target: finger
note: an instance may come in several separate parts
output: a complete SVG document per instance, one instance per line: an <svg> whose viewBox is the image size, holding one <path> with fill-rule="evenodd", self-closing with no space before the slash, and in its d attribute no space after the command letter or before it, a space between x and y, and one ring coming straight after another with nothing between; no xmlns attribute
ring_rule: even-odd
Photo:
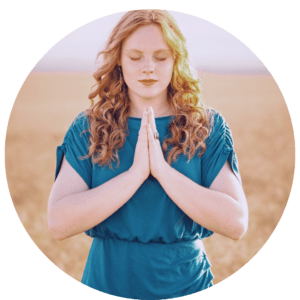
<svg viewBox="0 0 300 300"><path fill-rule="evenodd" d="M151 127L153 133L156 132L157 132L155 120L154 110L153 109L151 105L148 109L149 117L149 123Z"/></svg>
<svg viewBox="0 0 300 300"><path fill-rule="evenodd" d="M150 115L148 106L146 109L148 113L147 118L147 125L150 124L150 116L149 118Z"/></svg>
<svg viewBox="0 0 300 300"><path fill-rule="evenodd" d="M149 146L150 149L154 149L155 145L155 141L152 129L151 128L150 124L148 124L147 129L148 136Z"/></svg>
<svg viewBox="0 0 300 300"><path fill-rule="evenodd" d="M143 128L145 129L145 127L148 123L148 111L146 110L144 110L142 118L141 125L139 133L140 135Z"/></svg>
<svg viewBox="0 0 300 300"><path fill-rule="evenodd" d="M144 109L142 119L141 126L147 125L148 123L148 113L147 109Z"/></svg>

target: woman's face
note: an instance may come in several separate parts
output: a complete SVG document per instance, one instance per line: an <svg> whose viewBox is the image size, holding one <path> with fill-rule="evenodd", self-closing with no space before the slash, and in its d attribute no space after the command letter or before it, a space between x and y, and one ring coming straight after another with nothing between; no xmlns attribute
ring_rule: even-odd
<svg viewBox="0 0 300 300"><path fill-rule="evenodd" d="M151 99L159 97L167 97L167 88L171 80L174 62L171 48L167 44L160 28L158 25L150 24L152 25L141 26L135 31L123 42L121 56L121 65L124 79L128 87L129 96L131 100L140 98L147 99Z"/></svg>

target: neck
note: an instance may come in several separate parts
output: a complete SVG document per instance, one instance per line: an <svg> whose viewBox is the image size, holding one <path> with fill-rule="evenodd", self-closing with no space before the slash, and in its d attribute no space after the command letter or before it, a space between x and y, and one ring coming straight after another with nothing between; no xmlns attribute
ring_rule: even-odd
<svg viewBox="0 0 300 300"><path fill-rule="evenodd" d="M148 107L152 106L154 113L155 118L166 116L168 116L172 114L172 110L170 106L165 106L162 108L157 108L151 104L144 107ZM138 109L134 107L134 109L131 105L130 109L129 116L138 118L142 118L143 112L143 107Z"/></svg>
<svg viewBox="0 0 300 300"><path fill-rule="evenodd" d="M159 97L151 99L147 99L141 98L137 99L137 97L131 97L131 95L129 95L130 99L130 108L129 115L132 117L142 118L143 112L144 107L148 108L148 107L152 106L154 113L155 117L159 117L171 115L172 114L172 110L167 100L167 96L163 97Z"/></svg>

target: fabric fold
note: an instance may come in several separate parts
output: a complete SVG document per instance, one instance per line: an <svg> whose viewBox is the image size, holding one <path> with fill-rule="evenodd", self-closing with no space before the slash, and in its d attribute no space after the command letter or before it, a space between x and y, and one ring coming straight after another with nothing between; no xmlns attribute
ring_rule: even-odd
<svg viewBox="0 0 300 300"><path fill-rule="evenodd" d="M209 188L214 180L217 176L224 165L228 161L231 168L237 178L241 183L241 180L238 169L238 163L236 155L231 131L227 123L224 118L219 112L213 111L213 116L211 116L211 122L213 122L212 130L209 137L206 140L206 144L207 148L202 157L201 163L202 173L202 179L201 183L204 187Z"/></svg>

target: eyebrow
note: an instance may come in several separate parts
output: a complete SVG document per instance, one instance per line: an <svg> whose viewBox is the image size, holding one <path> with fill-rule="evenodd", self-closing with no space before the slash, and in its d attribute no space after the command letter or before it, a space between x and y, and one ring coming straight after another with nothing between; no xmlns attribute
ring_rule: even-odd
<svg viewBox="0 0 300 300"><path fill-rule="evenodd" d="M166 53L171 53L171 50L165 49L161 49L154 51L155 54L162 53L168 52ZM130 52L144 53L142 51L135 49L129 49L124 51L127 53Z"/></svg>

